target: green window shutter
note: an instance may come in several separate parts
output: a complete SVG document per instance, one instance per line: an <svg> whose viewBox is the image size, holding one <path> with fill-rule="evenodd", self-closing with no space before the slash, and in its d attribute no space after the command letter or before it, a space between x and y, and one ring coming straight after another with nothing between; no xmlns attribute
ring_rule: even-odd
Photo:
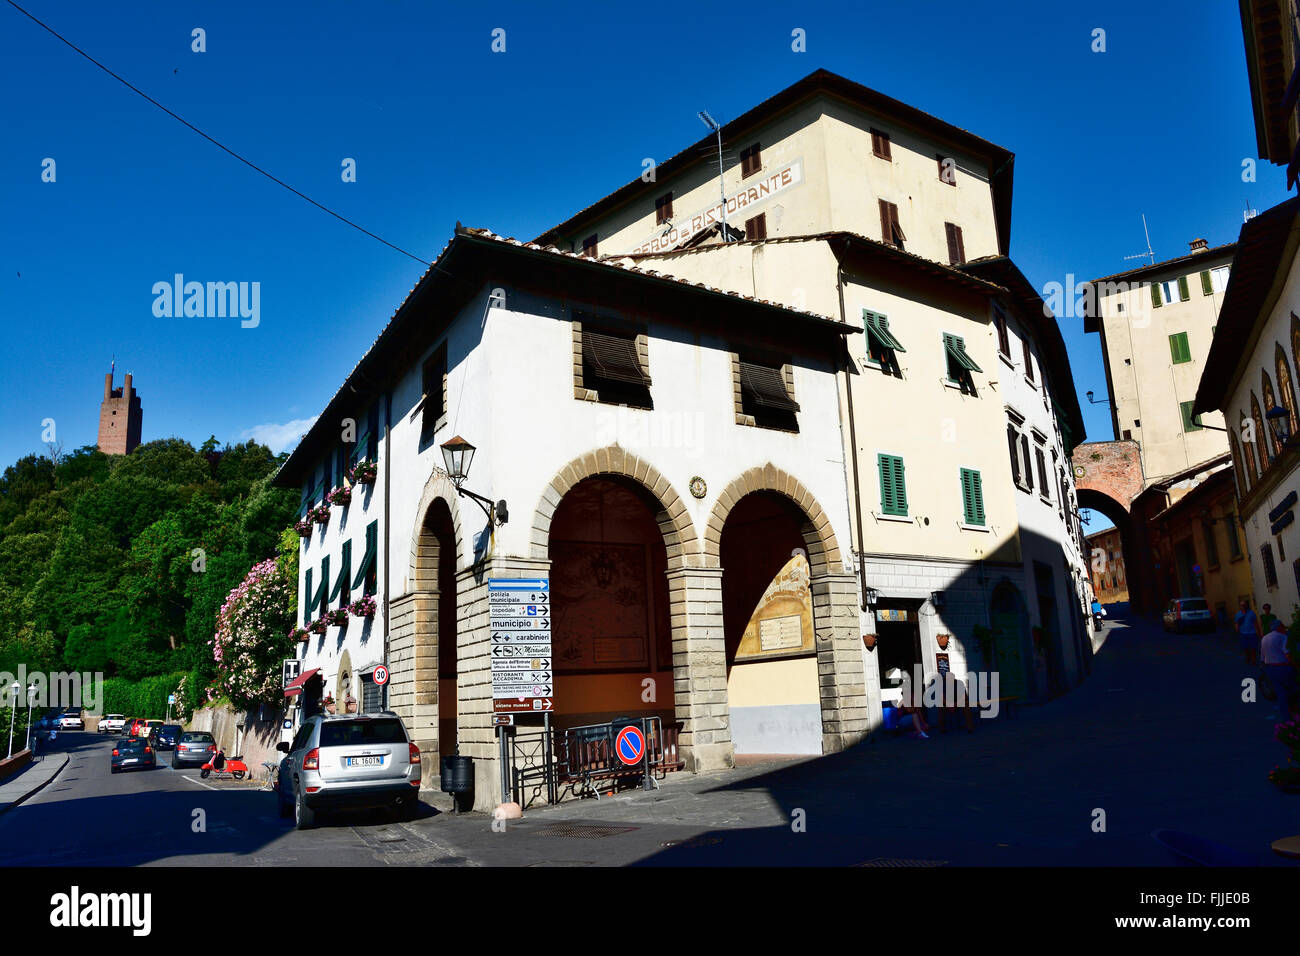
<svg viewBox="0 0 1300 956"><path fill-rule="evenodd" d="M317 595L313 588L313 568L307 568L305 572L305 585L304 592L305 598L302 603L305 610L303 616L305 623L308 623L311 615L315 610L319 602Z"/></svg>
<svg viewBox="0 0 1300 956"><path fill-rule="evenodd" d="M338 576L335 584L329 596L331 600L341 597L343 604L350 603L351 549L353 543L349 540L343 543L341 550L341 558Z"/></svg>
<svg viewBox="0 0 1300 956"><path fill-rule="evenodd" d="M1191 359L1187 333L1181 332L1169 336L1170 351L1173 364L1181 364L1189 362Z"/></svg>
<svg viewBox="0 0 1300 956"><path fill-rule="evenodd" d="M1200 431L1203 427L1201 423L1199 415L1193 415L1192 409L1194 405L1194 401L1190 401L1180 403L1180 412L1182 420L1184 432Z"/></svg>
<svg viewBox="0 0 1300 956"><path fill-rule="evenodd" d="M1178 279L1178 285L1180 301L1188 301L1190 296L1187 276L1180 276Z"/></svg>
<svg viewBox="0 0 1300 956"><path fill-rule="evenodd" d="M329 610L329 600L328 595L330 579L330 558L327 554L321 561L321 581L317 589L317 593L313 596L311 604L313 611L318 605L322 613Z"/></svg>
<svg viewBox="0 0 1300 956"><path fill-rule="evenodd" d="M881 506L883 514L902 516L907 516L907 505L904 474L904 463L901 457L881 454L877 457L880 476L881 498Z"/></svg>
<svg viewBox="0 0 1300 956"><path fill-rule="evenodd" d="M965 524L983 526L985 522L985 515L982 497L982 482L980 473L975 470L962 468L961 473L961 483Z"/></svg>
<svg viewBox="0 0 1300 956"><path fill-rule="evenodd" d="M351 586L353 588L364 587L363 595L373 595L377 589L378 531L378 520L371 522L366 529L366 549L359 568Z"/></svg>
<svg viewBox="0 0 1300 956"><path fill-rule="evenodd" d="M1157 283L1153 283L1149 286L1151 293L1152 307L1157 308L1162 306L1160 287Z"/></svg>
<svg viewBox="0 0 1300 956"><path fill-rule="evenodd" d="M1203 295L1211 295L1213 290L1212 288L1211 273L1207 270L1200 272L1201 284Z"/></svg>

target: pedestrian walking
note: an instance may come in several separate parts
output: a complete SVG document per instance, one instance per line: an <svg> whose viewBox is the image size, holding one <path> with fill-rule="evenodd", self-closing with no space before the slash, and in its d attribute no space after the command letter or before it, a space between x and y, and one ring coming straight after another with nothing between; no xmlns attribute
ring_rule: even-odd
<svg viewBox="0 0 1300 956"><path fill-rule="evenodd" d="M1234 619L1235 623L1235 628L1239 636L1240 647L1244 654L1247 665L1253 666L1257 663L1260 644L1260 638L1257 615L1250 609L1248 601L1242 600L1239 605L1240 609Z"/></svg>
<svg viewBox="0 0 1300 956"><path fill-rule="evenodd" d="M1279 619L1271 613L1271 604L1266 603L1261 606L1261 612L1259 616L1259 634L1266 635L1272 631L1274 621Z"/></svg>
<svg viewBox="0 0 1300 956"><path fill-rule="evenodd" d="M1295 673L1291 660L1286 651L1286 628L1280 620L1274 620L1273 629L1262 639L1261 648L1264 670L1276 694L1280 724L1289 721L1296 708L1297 685Z"/></svg>

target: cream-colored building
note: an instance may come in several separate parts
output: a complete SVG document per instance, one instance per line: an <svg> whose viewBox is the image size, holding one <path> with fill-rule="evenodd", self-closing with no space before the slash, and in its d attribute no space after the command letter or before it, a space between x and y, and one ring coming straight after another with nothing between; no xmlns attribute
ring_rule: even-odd
<svg viewBox="0 0 1300 956"><path fill-rule="evenodd" d="M1235 243L1209 248L1205 240L1195 240L1187 255L1091 281L1094 308L1085 316L1085 331L1099 333L1107 381L1115 439L1139 442L1145 483L1152 483L1220 456L1228 449L1223 416L1215 410L1200 416L1192 414L1192 405L1216 329L1230 275Z"/></svg>
<svg viewBox="0 0 1300 956"><path fill-rule="evenodd" d="M1090 656L1083 614L1088 584L1078 539L1073 477L1063 463L1084 431L1058 327L1037 299L1037 319L1027 331L1014 360L999 361L999 316L1021 307L1023 290L1010 291L1001 265L986 277L987 262L1007 263L1013 154L976 136L834 74L818 71L722 127L725 162L721 182L709 137L655 167L653 181L635 180L538 238L539 242L833 315L864 333L849 342L839 383L845 466L853 500L853 542L862 600L861 633L876 637L865 657L873 723L898 690L898 674L989 667L976 651L975 631L995 617L1014 630L1018 666L1031 665L1030 626L1044 625L1057 643L1059 688L1079 680ZM1045 448L1054 448L1045 502L1053 520L1033 530L1048 543L1029 558L1021 540L1023 503L1005 438L1009 405L1027 405L1045 420L1031 423ZM1030 674L1018 682L1024 694L1046 695L1049 683ZM1033 401L1008 398L1013 381L1029 386Z"/></svg>

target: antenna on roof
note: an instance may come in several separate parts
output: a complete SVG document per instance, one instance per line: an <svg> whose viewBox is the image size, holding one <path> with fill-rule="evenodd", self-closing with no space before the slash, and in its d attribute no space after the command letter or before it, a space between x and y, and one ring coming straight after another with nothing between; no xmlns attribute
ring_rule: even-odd
<svg viewBox="0 0 1300 956"><path fill-rule="evenodd" d="M1243 213L1243 223L1248 221L1257 215L1257 210L1250 206L1249 202L1247 199Z"/></svg>
<svg viewBox="0 0 1300 956"><path fill-rule="evenodd" d="M1142 214L1142 218L1147 245L1147 251L1146 253L1127 256L1123 256L1124 260L1130 260L1140 258L1150 258L1150 265L1155 263L1154 256L1150 242L1148 229L1144 214Z"/></svg>
<svg viewBox="0 0 1300 956"><path fill-rule="evenodd" d="M721 201L722 231L722 241L725 243L730 241L730 231L727 225L726 216L726 207L725 186L723 178L723 155L721 133L721 127L706 110L700 110L697 114L701 121L716 134L719 166L719 181Z"/></svg>

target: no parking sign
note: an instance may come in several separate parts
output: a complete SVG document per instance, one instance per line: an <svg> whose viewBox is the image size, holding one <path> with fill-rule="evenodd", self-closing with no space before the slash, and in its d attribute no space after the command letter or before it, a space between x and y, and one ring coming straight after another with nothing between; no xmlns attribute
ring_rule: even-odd
<svg viewBox="0 0 1300 956"><path fill-rule="evenodd" d="M645 740L641 730L634 726L627 726L617 735L615 750L621 762L628 766L635 766L641 762L645 753Z"/></svg>

